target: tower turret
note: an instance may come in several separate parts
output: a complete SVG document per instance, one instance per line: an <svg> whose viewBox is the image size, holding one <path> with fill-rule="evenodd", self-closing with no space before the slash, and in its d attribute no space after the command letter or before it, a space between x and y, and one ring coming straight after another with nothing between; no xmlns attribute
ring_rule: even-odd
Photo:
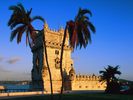
<svg viewBox="0 0 133 100"><path fill-rule="evenodd" d="M70 80L74 80L75 76L76 76L74 68L72 67L70 71L69 72L69 78Z"/></svg>

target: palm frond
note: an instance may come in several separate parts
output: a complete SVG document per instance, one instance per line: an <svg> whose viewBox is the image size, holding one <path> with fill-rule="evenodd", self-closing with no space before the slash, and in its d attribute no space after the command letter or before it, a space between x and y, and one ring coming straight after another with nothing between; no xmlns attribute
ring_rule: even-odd
<svg viewBox="0 0 133 100"><path fill-rule="evenodd" d="M21 42L22 34L23 34L25 30L25 26L24 26L20 29L19 29L17 37L17 43L20 43Z"/></svg>
<svg viewBox="0 0 133 100"><path fill-rule="evenodd" d="M40 16L33 16L35 17L31 18L31 21L37 20L38 19L42 21L43 22L45 22L44 18L43 18Z"/></svg>
<svg viewBox="0 0 133 100"><path fill-rule="evenodd" d="M94 34L96 31L95 27L94 26L90 21L89 23L89 27Z"/></svg>
<svg viewBox="0 0 133 100"><path fill-rule="evenodd" d="M91 33L88 27L87 28L87 24L84 22L80 23L82 24L82 31L84 34L87 45L89 40L90 44L91 42Z"/></svg>
<svg viewBox="0 0 133 100"><path fill-rule="evenodd" d="M86 13L90 14L91 17L92 15L91 11L87 9L82 9L84 10L80 9L79 8L79 12L81 15L82 17L84 14L88 14Z"/></svg>
<svg viewBox="0 0 133 100"><path fill-rule="evenodd" d="M85 42L82 31L81 25L78 25L77 29L78 33L77 35L78 39L77 38L76 49L79 45L81 50L83 44L84 47L85 46Z"/></svg>
<svg viewBox="0 0 133 100"><path fill-rule="evenodd" d="M33 18L32 20L30 15L32 11L32 7L31 9L26 11L24 7L21 3L18 3L18 4L14 6L15 5L8 7L10 8L8 9L13 11L11 16L8 22L8 26L12 29L10 30L13 30L10 37L10 41L12 41L16 36L17 34L17 42L18 44L21 40L21 38L24 32L26 31L26 45L28 41L29 42L28 40L27 42L27 36L31 38L32 40L33 41L35 37L34 28L31 24L31 22L37 19L39 19L44 22L44 20L41 16L37 16L33 17Z"/></svg>
<svg viewBox="0 0 133 100"><path fill-rule="evenodd" d="M102 75L99 76L101 76L101 80L106 80L108 84L109 83L114 81L115 82L119 79L114 75L118 75L116 74L120 75L121 73L122 72L118 71L119 66L114 67L109 65L108 66L107 68L103 68L106 70L102 71L100 71L98 72Z"/></svg>
<svg viewBox="0 0 133 100"><path fill-rule="evenodd" d="M105 71L99 71L100 74L105 73Z"/></svg>
<svg viewBox="0 0 133 100"><path fill-rule="evenodd" d="M82 17L83 20L89 20L89 17L84 15Z"/></svg>
<svg viewBox="0 0 133 100"><path fill-rule="evenodd" d="M10 27L12 29L19 25L23 25L23 23L21 22L15 22L11 24Z"/></svg>
<svg viewBox="0 0 133 100"><path fill-rule="evenodd" d="M83 16L84 15L88 13L91 17L92 15L91 11L87 9L82 9L80 7L77 15L75 18L75 20L77 20Z"/></svg>
<svg viewBox="0 0 133 100"><path fill-rule="evenodd" d="M27 15L26 13L27 17L29 17L32 11L32 7L29 12L27 9Z"/></svg>
<svg viewBox="0 0 133 100"><path fill-rule="evenodd" d="M10 41L11 41L15 38L18 32L18 30L14 30L11 32Z"/></svg>
<svg viewBox="0 0 133 100"><path fill-rule="evenodd" d="M14 6L10 6L9 9L10 10L17 11L21 9L17 9L19 8L15 5L12 5Z"/></svg>
<svg viewBox="0 0 133 100"><path fill-rule="evenodd" d="M14 14L12 14L8 22L8 26L10 26L13 21Z"/></svg>
<svg viewBox="0 0 133 100"><path fill-rule="evenodd" d="M24 6L20 3L18 3L17 6L21 9L24 14L26 14L26 12Z"/></svg>
<svg viewBox="0 0 133 100"><path fill-rule="evenodd" d="M8 22L8 26L9 26L13 23L15 23L18 22L16 23L20 22L24 22L24 20L22 19L24 19L26 14L25 13L24 6L23 8L22 4L18 4L17 6L10 6L9 9L14 11L13 12L13 13L10 18Z"/></svg>
<svg viewBox="0 0 133 100"><path fill-rule="evenodd" d="M68 27L68 30L70 38L70 45L74 48L76 44L76 48L79 46L81 50L82 46L85 48L86 48L88 44L88 40L91 44L91 32L95 32L96 31L95 28L91 22L90 24L89 17L84 14L90 13L88 14L92 15L92 14L89 10L85 9L82 9L80 8L76 17L75 18L74 22L73 20L74 25L73 28L69 28L73 26Z"/></svg>
<svg viewBox="0 0 133 100"><path fill-rule="evenodd" d="M11 32L10 41L11 41L15 38L17 34L21 29L25 27L26 26L22 25L16 28L16 29Z"/></svg>

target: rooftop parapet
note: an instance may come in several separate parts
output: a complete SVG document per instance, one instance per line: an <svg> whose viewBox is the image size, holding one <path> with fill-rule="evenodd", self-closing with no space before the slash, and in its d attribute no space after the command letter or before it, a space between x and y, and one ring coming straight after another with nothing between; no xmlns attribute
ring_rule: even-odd
<svg viewBox="0 0 133 100"><path fill-rule="evenodd" d="M77 76L76 74L76 80L81 81L88 81L86 80L91 81L96 81L100 80L100 76L88 75L82 75L78 74Z"/></svg>

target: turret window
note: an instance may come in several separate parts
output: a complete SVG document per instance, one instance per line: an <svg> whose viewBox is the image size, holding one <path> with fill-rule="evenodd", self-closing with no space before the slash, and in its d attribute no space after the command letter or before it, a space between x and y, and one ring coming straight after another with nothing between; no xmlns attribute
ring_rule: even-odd
<svg viewBox="0 0 133 100"><path fill-rule="evenodd" d="M59 55L59 51L57 50L55 50L55 54L58 55Z"/></svg>

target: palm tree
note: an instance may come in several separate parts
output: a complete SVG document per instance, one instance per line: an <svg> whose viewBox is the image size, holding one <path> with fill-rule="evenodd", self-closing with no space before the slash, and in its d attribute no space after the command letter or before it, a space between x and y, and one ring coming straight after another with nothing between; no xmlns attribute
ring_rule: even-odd
<svg viewBox="0 0 133 100"><path fill-rule="evenodd" d="M116 83L118 79L117 78L115 75L120 75L121 73L122 72L118 71L119 67L118 65L115 67L108 65L108 67L103 69L105 69L103 72L103 70L98 72L102 75L99 76L101 77L100 81L101 83L101 81L106 82L107 86L105 92L107 92L107 93L111 91L110 88L111 90L110 86L111 87L110 85L113 83Z"/></svg>
<svg viewBox="0 0 133 100"><path fill-rule="evenodd" d="M12 41L16 36L17 34L17 43L20 43L21 41L22 36L24 33L25 31L26 33L26 44L29 43L30 49L32 45L30 40L32 40L34 43L35 35L36 35L35 32L36 31L32 25L31 23L35 20L38 19L44 22L46 21L40 16L35 16L31 18L30 13L31 15L32 8L30 9L31 10L26 12L22 4L18 3L20 4L18 4L15 6L11 6L10 5L9 10L13 10L13 15L12 13L11 17L8 22L8 27L9 25L12 31L10 39ZM50 78L51 94L51 100L53 100L53 94L52 83L51 72L49 66L47 52L45 41L45 36L43 33L43 41L46 59L46 61L47 65Z"/></svg>
<svg viewBox="0 0 133 100"><path fill-rule="evenodd" d="M22 4L18 3L20 4L18 4L15 6L11 6L10 5L9 10L13 10L13 15L12 13L10 20L9 18L8 27L9 25L12 31L10 39L12 41L16 36L17 34L17 43L20 43L21 41L22 36L24 33L25 31L26 33L26 44L29 43L30 49L32 45L31 42L32 40L34 43L35 35L36 35L35 31L36 31L32 25L31 23L35 20L38 19L44 22L46 21L40 16L35 16L31 18L30 14L31 14L32 9L29 9L31 10L26 12ZM47 54L47 51L45 42L44 43L44 47L45 51L46 61L49 73L50 78L51 94L51 100L53 100L53 92L52 85L51 72L49 66ZM43 41L45 41L45 36L44 34L43 37Z"/></svg>
<svg viewBox="0 0 133 100"><path fill-rule="evenodd" d="M32 9L29 9L31 10L26 12L22 4L18 3L20 4L18 4L14 6L10 6L9 9L9 10L13 10L13 15L12 13L11 17L8 22L8 26L10 26L11 30L12 30L10 40L12 41L16 36L17 34L17 43L20 43L21 41L22 36L26 31L26 44L29 43L30 48L31 46L30 38L34 43L35 35L36 35L35 32L36 31L32 25L33 24L31 24L34 20L39 19L44 22L45 22L43 18L40 16L35 16L31 18L30 14L31 14ZM46 45L45 42L44 43L45 53L46 58L46 62L47 64L50 77L51 87L51 94L53 94L52 86L51 73L48 62L47 57ZM44 40L45 41L45 37L43 34L43 42Z"/></svg>
<svg viewBox="0 0 133 100"><path fill-rule="evenodd" d="M26 34L26 44L29 43L30 48L31 46L31 41L33 41L34 43L35 35L36 35L35 30L31 23L36 20L38 19L44 22L44 19L40 16L35 16L31 18L30 13L31 15L32 9L31 7L30 11L26 11L22 4L20 2L19 4L8 7L10 8L8 9L13 11L13 12L8 22L8 26L10 26L11 30L12 30L10 38L10 42L11 41L16 37L17 34L17 43L20 43L21 41L22 36L25 32Z"/></svg>
<svg viewBox="0 0 133 100"><path fill-rule="evenodd" d="M92 17L92 15L91 11L86 9L82 9L80 8L77 15L74 20L71 20L66 23L64 34L63 40L61 48L60 66L60 71L62 79L62 84L61 91L60 95L61 94L59 99L61 99L61 96L63 92L63 89L64 85L63 87L64 80L63 76L62 63L64 48L65 41L67 32L69 33L69 39L70 45L73 49L73 51L76 45L76 49L79 45L81 50L82 46L83 46L85 49L88 43L88 40L91 44L91 31L95 33L95 28L91 22L90 23L89 17L86 16L86 14L90 14Z"/></svg>

